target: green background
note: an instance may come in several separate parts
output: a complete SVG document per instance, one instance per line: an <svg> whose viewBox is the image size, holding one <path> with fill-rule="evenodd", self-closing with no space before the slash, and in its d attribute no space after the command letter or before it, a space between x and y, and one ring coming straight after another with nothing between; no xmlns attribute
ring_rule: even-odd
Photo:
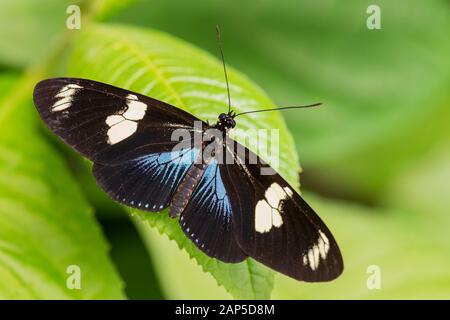
<svg viewBox="0 0 450 320"><path fill-rule="evenodd" d="M385 299L450 298L450 125L450 40L450 9L447 0L375 1L356 0L341 2L329 0L199 1L165 0L151 1L115 0L75 1L81 8L81 30L68 30L66 9L72 0L2 0L0 4L0 299L116 299L207 298L344 299ZM232 266L218 263L201 255L182 235L175 222L163 217L128 210L110 201L96 186L90 173L90 165L53 137L40 121L32 103L32 89L39 80L54 76L79 76L115 84L154 96L211 120L227 105L214 30L216 23L221 25L226 61L231 67L232 98L237 110L323 102L322 108L282 112L261 114L238 122L241 128L280 128L281 173L296 187L301 163L301 191L333 232L342 250L345 264L344 274L332 283L308 284L294 281L271 271L252 261ZM66 286L66 267L71 264L81 265L82 290L69 290ZM381 30L368 30L366 7L375 3L381 7ZM381 275L381 288L373 291L367 288L368 266L378 265Z"/></svg>

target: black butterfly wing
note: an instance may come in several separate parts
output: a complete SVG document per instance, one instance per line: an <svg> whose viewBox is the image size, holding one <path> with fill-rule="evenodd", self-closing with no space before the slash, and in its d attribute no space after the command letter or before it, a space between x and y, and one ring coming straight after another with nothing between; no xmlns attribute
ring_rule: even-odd
<svg viewBox="0 0 450 320"><path fill-rule="evenodd" d="M238 243L242 250L251 257L276 270L295 279L310 282L329 281L339 276L343 270L343 260L336 241L326 226L309 205L290 186L279 174L267 175L261 174L261 167L268 168L267 164L249 150L245 148L246 156L241 156L232 150L227 151L233 153L236 164L221 165L225 185L231 200L233 212L233 229ZM257 159L257 163L252 164L250 159Z"/></svg>
<svg viewBox="0 0 450 320"><path fill-rule="evenodd" d="M147 154L130 160L112 165L105 165L94 162L93 173L99 186L113 199L128 206L149 211L160 211L169 206L171 200L179 184L188 171L198 155L199 151L195 148L188 148L180 150L164 151Z"/></svg>
<svg viewBox="0 0 450 320"><path fill-rule="evenodd" d="M171 139L172 132L177 129L186 129L193 132L194 121L200 121L189 113L158 100L110 85L90 80L74 78L54 78L41 81L36 86L34 92L34 101L41 117L51 130L69 145L92 161L104 164L109 164L135 158L147 154L170 150L178 142Z"/></svg>
<svg viewBox="0 0 450 320"><path fill-rule="evenodd" d="M198 184L191 197L187 206L181 215L180 220L181 227L185 233L194 243L197 247L209 256L216 258L222 261L235 263L244 260L247 256L242 250L236 242L232 228L232 222L233 214L231 200L225 187L217 161L213 160L207 166Z"/></svg>
<svg viewBox="0 0 450 320"><path fill-rule="evenodd" d="M69 145L94 162L93 172L99 185L114 199L129 206L151 211L160 211L167 206L180 181L194 161L199 151L192 146L179 151L173 148L180 142L172 140L172 133L177 129L187 129L188 135L194 132L194 121L199 120L188 113L162 102L133 92L95 81L71 78L56 78L42 81L37 84L34 91L34 101L40 115L51 130Z"/></svg>

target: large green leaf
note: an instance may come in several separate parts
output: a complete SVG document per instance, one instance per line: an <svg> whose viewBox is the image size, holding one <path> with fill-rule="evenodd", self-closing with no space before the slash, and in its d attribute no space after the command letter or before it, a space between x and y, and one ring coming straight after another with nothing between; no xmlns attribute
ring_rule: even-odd
<svg viewBox="0 0 450 320"><path fill-rule="evenodd" d="M32 91L23 91L22 87L29 87L27 76L15 84L10 77L0 76L1 95L11 92L0 98L0 299L118 299L123 298L121 282L107 254L108 248L93 215L92 210L86 202L61 158L43 137L40 122L31 101ZM81 273L81 289L69 289L66 283L69 276L67 270L70 265L79 265ZM15 103L23 99L24 103Z"/></svg>
<svg viewBox="0 0 450 320"><path fill-rule="evenodd" d="M218 114L227 110L227 102L223 71L219 62L213 57L197 49L182 41L162 33L121 26L97 25L84 32L75 46L75 51L70 61L69 70L70 75L98 80L142 93L167 102L190 112L204 120L216 121ZM210 272L235 298L268 298L272 285L272 272L250 259L240 264L225 264L204 255L184 236L176 220L170 220L166 214L155 214L136 211L142 219L173 240L201 265L204 270ZM294 186L298 187L298 175L299 167L293 141L280 115L276 113L259 113L239 118L237 128L248 129L274 128L279 129L280 141L280 173ZM242 75L230 68L229 77L233 108L237 111L249 110L272 106L271 102L259 88ZM247 145L255 151L256 145L251 139ZM243 142L242 135L236 135L237 139ZM215 41L212 34L211 41Z"/></svg>
<svg viewBox="0 0 450 320"><path fill-rule="evenodd" d="M315 112L285 112L288 125L294 135L302 161L308 169L309 181L317 187L333 193L376 199L404 165L427 150L448 126L449 111L450 45L448 34L450 27L450 12L447 0L406 0L388 1L354 0L343 3L333 0L233 1L172 0L143 2L124 12L117 20L164 30L209 50L215 52L215 43L209 40L215 23L221 23L226 56L236 67L258 81L269 94L281 105L308 103L318 101L324 102L324 107ZM381 7L381 30L366 29L367 7L375 3Z"/></svg>

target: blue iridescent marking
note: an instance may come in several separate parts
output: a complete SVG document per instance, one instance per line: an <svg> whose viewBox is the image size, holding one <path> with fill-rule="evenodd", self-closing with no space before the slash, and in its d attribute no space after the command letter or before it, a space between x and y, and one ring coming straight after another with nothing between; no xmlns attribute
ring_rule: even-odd
<svg viewBox="0 0 450 320"><path fill-rule="evenodd" d="M200 205L204 206L212 212L225 215L228 223L230 220L232 211L230 202L221 175L219 167L216 160L212 160L209 164L204 173L198 188L195 192L194 196Z"/></svg>
<svg viewBox="0 0 450 320"><path fill-rule="evenodd" d="M135 159L135 165L143 172L140 174L145 174L149 173L153 179L157 178L162 181L168 181L172 180L171 188L175 188L181 180L195 160L198 155L199 150L195 148L188 148L167 152L158 153L146 155Z"/></svg>

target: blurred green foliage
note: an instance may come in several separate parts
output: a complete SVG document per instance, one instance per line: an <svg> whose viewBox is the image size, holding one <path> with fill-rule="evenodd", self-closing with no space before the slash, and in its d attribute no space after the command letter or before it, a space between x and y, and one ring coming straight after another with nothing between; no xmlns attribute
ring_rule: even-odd
<svg viewBox="0 0 450 320"><path fill-rule="evenodd" d="M345 298L450 298L449 212L450 162L450 98L449 94L450 66L450 12L447 0L377 1L382 13L382 30L366 29L366 7L374 1L354 0L343 3L330 0L202 1L167 0L163 1L78 1L82 9L82 31L65 29L67 1L53 0L0 1L0 298L121 298L124 292L131 298L179 298L253 298L270 296L282 299ZM87 166L43 130L31 102L32 88L39 79L56 75L84 76L141 91L153 81L156 86L146 93L176 105L179 101L159 87L158 77L135 56L164 58L174 65L192 68L190 79L213 79L220 84L213 88L198 81L176 83L175 90L181 95L197 90L204 95L183 97L184 108L210 121L226 104L220 66L214 58L177 39L146 29L161 30L217 55L214 31L216 22L221 25L227 62L259 84L278 105L302 104L321 101L325 107L316 110L288 111L284 115L293 140L285 129L281 140L282 174L293 183L297 183L297 158L293 144L294 140L303 166L302 189L308 191L305 195L336 236L344 255L345 269L343 276L331 283L304 284L270 272L251 261L246 267L222 265L198 253L193 245L183 240L176 224L168 219L140 213L131 219L137 229L117 227L127 214L98 191L89 175ZM236 108L268 107L272 103L263 92L238 73L231 71L231 83L242 89L232 93ZM65 289L65 267L75 260L86 267L86 287L79 292ZM241 120L240 125L246 128L272 126L284 128L283 121L274 113ZM378 265L382 273L382 289L370 291L366 285L369 265ZM112 247L111 259L106 256L107 246L90 211L96 210ZM260 284L252 291L245 287L246 277L256 277ZM143 242L136 251L134 232L138 232ZM155 229L140 222L143 216ZM116 22L134 27L115 26Z"/></svg>
<svg viewBox="0 0 450 320"><path fill-rule="evenodd" d="M122 284L107 254L107 245L104 240L90 208L84 199L80 190L67 171L61 158L41 137L28 101L24 104L8 104L11 98L3 91L0 95L0 101L3 102L0 115L0 124L2 129L0 133L0 260L0 299L97 299L101 298L118 299L122 298ZM69 290L66 285L67 269L71 264L81 267L83 279L81 286L82 290ZM0 77L0 88L13 87L13 83L18 81L16 76L5 74Z"/></svg>

